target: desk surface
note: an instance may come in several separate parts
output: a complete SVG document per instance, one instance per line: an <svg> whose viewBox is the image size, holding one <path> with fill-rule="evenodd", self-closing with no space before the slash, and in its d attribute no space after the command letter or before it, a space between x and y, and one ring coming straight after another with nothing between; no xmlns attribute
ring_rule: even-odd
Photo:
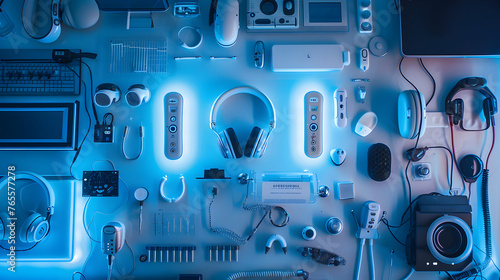
<svg viewBox="0 0 500 280"><path fill-rule="evenodd" d="M1 7L14 19L15 32L0 42L0 48L66 48L98 53L97 60L86 60L93 70L93 86L106 82L116 83L123 91L135 83L144 83L152 92L151 101L132 110L123 100L107 109L98 108L99 119L108 111L115 115L115 143L98 145L87 139L72 170L79 179L83 170L110 170L109 164L101 160L111 160L120 172L120 198L92 198L88 205L87 219L94 218L89 230L91 236L99 238L102 226L111 221L121 221L127 228L126 238L135 254L136 269L128 279L175 279L181 273L202 273L206 279L222 279L235 272L244 271L306 269L311 275L311 279L352 279L358 245L351 208L359 213L363 203L368 200L378 201L391 223L396 224L408 203L404 172L407 161L403 157L403 151L414 146L416 141L403 139L398 133L397 118L397 100L399 92L412 88L399 74L399 22L391 0L374 3L374 34L358 34L355 1L348 1L349 19L349 32L301 33L263 33L245 31L245 17L240 17L240 28L237 43L231 48L220 47L216 42L213 31L208 25L208 1L203 1L201 17L186 19L174 17L171 9L165 13L153 14L155 28L126 30L126 14L101 13L100 21L91 29L77 30L64 26L61 37L53 44L41 44L28 38L19 21L22 5L20 1L9 1ZM294 172L308 170L317 174L320 185L327 185L333 193L326 198L317 197L315 204L283 204L290 215L290 224L282 228L275 227L266 219L251 240L240 250L238 262L209 262L206 246L232 244L229 240L214 234L208 228L208 210L213 182L194 179L203 175L203 170L218 167L233 179L218 184L220 194L214 203L212 221L216 227L226 227L245 236L258 221L262 213L251 213L241 208L246 189L234 180L241 172L288 171ZM211 105L221 93L238 86L252 86L266 94L274 103L278 125L273 133L266 154L260 159L227 160L220 155L215 136L208 125ZM83 271L88 279L102 279L107 273L105 257L100 251L100 244L91 243L84 231L82 221L83 209L87 199L81 197L80 181L76 183L74 257L71 262L19 262L17 273L11 274L3 263L0 275L15 279L25 279L36 275L53 275L52 279L68 279L74 271ZM351 52L351 65L338 72L312 73L276 73L271 70L271 47L276 44L330 44L341 44ZM475 58L427 58L423 61L436 80L436 95L427 107L427 111L443 111L445 97L453 85L462 77L481 76L486 78L492 91L498 92L499 63L497 59ZM168 44L167 74L114 74L109 72L111 40L166 40ZM27 170L46 175L68 175L73 152L2 152L0 156L0 171L13 163L19 170ZM179 160L171 161L164 156L163 97L174 90L184 96L184 154ZM310 91L318 91L324 96L324 153L318 158L309 158L303 153L304 131L303 106L304 95ZM400 279L409 272L404 248L393 239L385 226L380 226L380 239L375 241L375 262L377 279L389 279L392 249L394 251L392 279ZM142 263L137 260L147 245L196 245L195 263ZM446 152L438 150L427 152L425 162L431 163L432 177L430 181L411 181L413 196L431 192L448 193ZM392 176L384 182L374 182L366 173L367 150L370 145L379 142L387 144L392 152ZM194 235L155 236L155 215L158 211L168 215L189 213L194 221ZM457 159L471 152L485 158L492 138L490 130L486 133L455 131L455 144ZM131 127L134 138L141 122L145 127L144 154L136 161L127 161L121 154L121 136L125 125ZM347 260L346 266L334 267L320 266L300 256L295 250L302 246L324 248L340 255ZM370 69L364 73L358 66L358 53L375 35L387 38L390 52L384 57L370 56ZM180 174L186 178L187 195L174 205L160 199L158 187L161 179L166 174L174 184ZM404 60L404 72L428 100L432 91L432 83L415 58ZM233 104L232 110L246 111L240 116L229 113L225 125L237 125L238 139L248 138L252 120L245 117L255 108L246 101ZM333 115L333 95L336 88L345 88L349 96L347 107L348 123L346 128L335 127ZM178 44L177 31L185 25L199 27L204 37L201 47L187 51ZM477 188L473 183L471 199L475 245L483 249L482 213ZM373 111L378 117L378 126L368 137L362 138L353 132L355 121L366 111ZM450 145L449 129L436 128L427 130L419 145ZM151 195L144 204L142 235L138 231L139 203L133 199L133 189L145 186ZM495 200L500 191L493 186L490 190L494 249L499 236L498 214L500 209ZM355 184L355 199L339 200L333 192L335 182L350 181ZM281 234L288 243L289 253L285 256L276 244L266 256L264 252L266 240L273 234ZM265 43L266 58L264 69L253 68L253 48L258 39ZM75 99L70 97L2 97L2 102L54 101L66 102ZM324 228L325 221L332 216L340 218L346 227L338 236L329 235ZM337 168L330 163L329 150L342 147L347 153L347 161ZM130 252L126 247L117 257L117 264L125 273L132 265ZM318 232L315 241L304 241L301 236L302 227L312 225ZM365 85L368 93L365 104L355 102L354 90L357 85ZM490 183L500 179L495 169L500 162L495 150L491 160ZM412 279L442 279L445 273L416 272ZM88 119L83 109L80 115L80 142L88 124ZM466 193L455 169L453 183L460 193ZM367 257L363 256L361 279L368 279ZM489 279L497 279L499 272L490 267L484 274ZM199 56L203 59L175 61L174 56ZM209 56L237 56L236 60L210 60ZM352 78L368 78L370 83L353 83ZM474 257L480 262L485 256L474 248ZM405 231L395 231L399 239L405 239ZM498 250L494 250L494 261L498 260ZM113 276L120 279L118 271L114 269ZM240 7L242 15L246 5L242 3ZM88 75L84 74L84 79L89 87ZM138 144L132 137L131 145ZM77 100L84 101L82 93Z"/></svg>

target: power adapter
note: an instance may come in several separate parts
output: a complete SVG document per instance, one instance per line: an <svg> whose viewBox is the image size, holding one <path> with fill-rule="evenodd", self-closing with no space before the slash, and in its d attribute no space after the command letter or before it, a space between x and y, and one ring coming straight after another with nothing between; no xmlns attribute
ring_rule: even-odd
<svg viewBox="0 0 500 280"><path fill-rule="evenodd" d="M94 126L94 142L97 143L113 143L114 141L114 125L109 125L99 124Z"/></svg>

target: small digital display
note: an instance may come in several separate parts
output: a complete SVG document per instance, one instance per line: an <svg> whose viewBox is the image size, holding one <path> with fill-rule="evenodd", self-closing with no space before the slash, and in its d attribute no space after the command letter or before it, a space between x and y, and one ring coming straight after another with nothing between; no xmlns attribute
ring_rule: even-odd
<svg viewBox="0 0 500 280"><path fill-rule="evenodd" d="M312 23L338 23L342 22L342 16L341 3L337 2L309 2L309 21Z"/></svg>
<svg viewBox="0 0 500 280"><path fill-rule="evenodd" d="M170 106L170 112L172 113L176 113L177 111L177 106Z"/></svg>

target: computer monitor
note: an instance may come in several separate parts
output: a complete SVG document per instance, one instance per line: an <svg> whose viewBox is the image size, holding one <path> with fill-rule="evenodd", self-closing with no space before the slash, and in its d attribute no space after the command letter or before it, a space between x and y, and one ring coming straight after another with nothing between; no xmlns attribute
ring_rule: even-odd
<svg viewBox="0 0 500 280"><path fill-rule="evenodd" d="M169 7L167 0L96 0L97 3L100 10L107 12L135 12L133 11L142 12L157 12L166 11Z"/></svg>
<svg viewBox="0 0 500 280"><path fill-rule="evenodd" d="M495 0L400 0L401 46L401 51L404 56L412 56L416 57L435 56L447 57L500 56L500 36L498 36L498 29L500 25L500 1Z"/></svg>
<svg viewBox="0 0 500 280"><path fill-rule="evenodd" d="M76 150L77 140L78 116L79 102L73 103L0 103L0 150Z"/></svg>

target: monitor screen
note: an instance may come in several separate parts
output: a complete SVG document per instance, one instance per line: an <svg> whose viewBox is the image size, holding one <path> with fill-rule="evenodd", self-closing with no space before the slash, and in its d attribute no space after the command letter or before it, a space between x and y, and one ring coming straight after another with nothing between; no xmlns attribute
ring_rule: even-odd
<svg viewBox="0 0 500 280"><path fill-rule="evenodd" d="M78 109L78 103L36 103L2 103L0 106L0 150L73 150L76 146L76 124Z"/></svg>
<svg viewBox="0 0 500 280"><path fill-rule="evenodd" d="M500 1L496 0L400 0L400 13L402 54L407 56L500 56L500 36L498 36L498 28L500 24Z"/></svg>
<svg viewBox="0 0 500 280"><path fill-rule="evenodd" d="M309 18L310 22L317 22L319 23L324 22L342 22L342 18L341 3L339 2L309 2Z"/></svg>
<svg viewBox="0 0 500 280"><path fill-rule="evenodd" d="M113 12L132 11L166 11L169 6L167 0L96 0L100 10L105 11Z"/></svg>

